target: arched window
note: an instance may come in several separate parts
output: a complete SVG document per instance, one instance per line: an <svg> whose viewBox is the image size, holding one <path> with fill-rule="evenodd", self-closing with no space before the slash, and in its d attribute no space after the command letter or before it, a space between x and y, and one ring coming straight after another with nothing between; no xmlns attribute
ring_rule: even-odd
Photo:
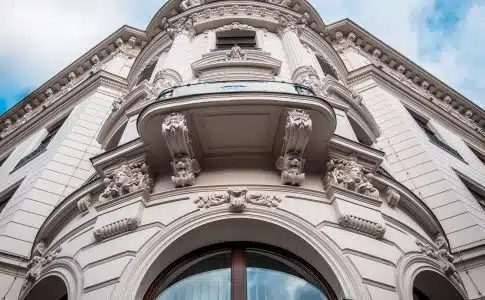
<svg viewBox="0 0 485 300"><path fill-rule="evenodd" d="M200 300L204 299L219 300L264 300L283 299L306 300L331 300L336 298L326 282L319 277L308 267L298 259L282 253L281 249L269 249L265 247L246 247L232 246L200 251L187 257L176 263L158 277L147 292L144 299L151 300L174 300L185 299Z"/></svg>
<svg viewBox="0 0 485 300"><path fill-rule="evenodd" d="M320 65L322 70L325 75L329 75L338 80L338 76L333 66L325 59L320 56L317 56L317 59Z"/></svg>
<svg viewBox="0 0 485 300"><path fill-rule="evenodd" d="M63 280L56 276L48 276L37 283L27 295L24 300L36 300L40 299L59 300L68 300L68 293L67 288Z"/></svg>
<svg viewBox="0 0 485 300"><path fill-rule="evenodd" d="M413 300L440 300L444 299L451 300L464 300L463 296L460 293L446 278L439 274L435 272L426 270L419 273L414 280L413 287Z"/></svg>

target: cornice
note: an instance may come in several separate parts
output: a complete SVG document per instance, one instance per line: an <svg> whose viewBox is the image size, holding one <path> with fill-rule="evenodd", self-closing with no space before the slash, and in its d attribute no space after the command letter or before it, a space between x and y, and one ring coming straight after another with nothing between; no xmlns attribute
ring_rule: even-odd
<svg viewBox="0 0 485 300"><path fill-rule="evenodd" d="M19 102L0 117L0 130L5 129L5 122L8 118L14 123L28 113L25 106L29 105L34 112L37 107L45 105L44 101L55 101L56 105L59 100L54 98L64 97L72 87L72 85L78 85L89 78L96 72L95 67L105 63L120 51L120 47L130 40L142 48L146 43L145 33L138 29L127 26L123 26L61 71ZM41 111L40 115L45 115ZM29 119L27 123L32 122ZM12 132L17 131L15 128Z"/></svg>
<svg viewBox="0 0 485 300"><path fill-rule="evenodd" d="M440 105L436 105L431 101L415 90L410 88L401 81L372 65L368 65L353 71L349 74L349 79L350 85L354 85L368 78L372 78L377 81L393 89L420 106L424 110L430 111L442 121L449 124L449 128L459 132L460 136L464 136L471 140L479 141L478 145L485 143L485 130L481 133L475 130L466 123L457 118L447 110Z"/></svg>
<svg viewBox="0 0 485 300"><path fill-rule="evenodd" d="M38 130L39 126L29 126L33 124L39 125L56 119L57 116L62 115L63 112L72 108L74 104L82 100L86 94L92 93L96 88L102 85L113 87L120 89L126 88L126 80L123 78L108 72L101 70L78 85L72 90L56 100L55 105L46 106L40 113L33 115L31 119L14 130L15 134L10 134L0 141L0 148L7 152L7 150L16 146L24 139L35 131Z"/></svg>
<svg viewBox="0 0 485 300"><path fill-rule="evenodd" d="M347 18L327 26L325 37L330 43L338 44L338 39L343 40L346 45L343 47L354 47L362 54L371 60L371 62L381 67L382 70L402 74L403 80L405 80L416 89L419 89L438 101L448 104L450 108L455 110L462 116L459 118L468 118L476 122L477 126L481 127L483 134L485 134L485 110L450 87L409 59L368 32ZM351 38L349 41L349 33Z"/></svg>

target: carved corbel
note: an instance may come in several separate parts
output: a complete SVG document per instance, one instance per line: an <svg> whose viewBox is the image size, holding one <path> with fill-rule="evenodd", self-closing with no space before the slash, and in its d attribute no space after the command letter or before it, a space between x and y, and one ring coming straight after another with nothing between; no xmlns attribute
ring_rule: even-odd
<svg viewBox="0 0 485 300"><path fill-rule="evenodd" d="M185 115L181 113L173 113L166 117L162 124L162 133L173 160L171 164L174 172L174 176L172 176L172 180L175 186L178 187L190 186L194 184L196 175L200 172L200 167L194 156L189 134L187 122Z"/></svg>
<svg viewBox="0 0 485 300"><path fill-rule="evenodd" d="M305 178L305 175L303 171L305 161L303 157L304 152L312 131L312 121L308 112L303 110L296 109L289 111L286 123L284 141L281 155L278 159L276 165L277 169L281 171L281 179L283 184L299 186Z"/></svg>
<svg viewBox="0 0 485 300"><path fill-rule="evenodd" d="M372 184L369 180L369 174L365 174L363 167L357 162L357 158L354 156L350 156L346 159L340 158L331 158L327 164L327 172L323 180L324 187L327 191L332 184L346 189L375 199L379 199L379 192Z"/></svg>
<svg viewBox="0 0 485 300"><path fill-rule="evenodd" d="M393 208L394 208L398 205L401 195L394 189L390 187L387 187L385 191L385 197L389 206Z"/></svg>
<svg viewBox="0 0 485 300"><path fill-rule="evenodd" d="M95 202L91 194L90 195L89 193L84 196L77 202L77 206L79 210L79 211L84 212L88 210L94 203Z"/></svg>

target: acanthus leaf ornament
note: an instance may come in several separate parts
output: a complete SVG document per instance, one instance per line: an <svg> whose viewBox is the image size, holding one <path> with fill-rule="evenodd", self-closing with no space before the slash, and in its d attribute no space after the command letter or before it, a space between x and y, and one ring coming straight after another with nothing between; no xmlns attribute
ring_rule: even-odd
<svg viewBox="0 0 485 300"><path fill-rule="evenodd" d="M185 17L187 18L182 18L174 23L174 24L169 25L166 30L172 39L174 39L179 35L181 34L186 35L191 38L195 36L196 32L194 28L194 21L192 17Z"/></svg>
<svg viewBox="0 0 485 300"><path fill-rule="evenodd" d="M162 124L162 132L167 146L173 159L171 163L174 175L172 178L175 187L184 187L194 185L195 177L201 171L198 163L194 156L190 138L189 137L189 131L185 115L181 113L172 113L165 118Z"/></svg>
<svg viewBox="0 0 485 300"><path fill-rule="evenodd" d="M141 190L145 190L151 194L153 187L153 181L151 177L148 165L144 162L130 163L122 162L121 166L108 175L104 180L106 187L99 197L99 202L106 202L120 197L127 194Z"/></svg>
<svg viewBox="0 0 485 300"><path fill-rule="evenodd" d="M58 247L51 251L47 252L46 246L44 241L40 241L35 247L32 255L32 259L30 261L27 265L28 270L25 277L25 281L21 289L24 290L34 284L41 275L44 268L56 259L62 248Z"/></svg>
<svg viewBox="0 0 485 300"><path fill-rule="evenodd" d="M416 244L420 247L422 253L427 256L437 261L439 264L443 273L451 279L459 284L463 283L453 263L455 257L449 252L448 248L449 248L445 238L441 233L434 240L434 247L420 240L416 240Z"/></svg>
<svg viewBox="0 0 485 300"><path fill-rule="evenodd" d="M324 188L328 189L331 184L347 189L375 199L379 199L379 192L371 183L367 175L364 171L362 166L357 163L357 158L349 155L348 159L336 158L331 158L327 164L327 172L323 180Z"/></svg>
<svg viewBox="0 0 485 300"><path fill-rule="evenodd" d="M248 204L257 206L261 206L271 208L276 208L282 200L275 196L264 195L259 193L257 194L248 194L248 189L244 188L229 188L226 193L216 193L206 196L201 196L197 198L194 202L200 208L207 208L219 206L226 204L228 204L230 210L234 212L240 213L244 211Z"/></svg>
<svg viewBox="0 0 485 300"><path fill-rule="evenodd" d="M295 109L288 112L288 115L285 128L285 133L281 155L278 159L276 165L277 169L281 171L281 179L283 184L300 186L306 176L303 171L305 161L303 157L304 152L312 131L312 121L308 112L303 110Z"/></svg>

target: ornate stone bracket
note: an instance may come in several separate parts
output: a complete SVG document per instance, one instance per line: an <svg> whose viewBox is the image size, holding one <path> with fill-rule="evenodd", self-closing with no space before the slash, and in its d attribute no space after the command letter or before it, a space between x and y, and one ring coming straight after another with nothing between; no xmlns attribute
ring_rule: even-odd
<svg viewBox="0 0 485 300"><path fill-rule="evenodd" d="M281 171L281 179L283 184L300 186L305 178L305 174L303 172L305 161L303 157L304 152L312 131L312 121L308 112L303 110L294 109L294 110L289 111L285 128L285 135L282 149L282 153L276 164L277 169Z"/></svg>
<svg viewBox="0 0 485 300"><path fill-rule="evenodd" d="M127 218L108 224L97 229L93 233L95 240L99 242L105 239L107 239L125 232L132 231L136 230L140 222L140 219L136 217L130 217L132 218Z"/></svg>
<svg viewBox="0 0 485 300"><path fill-rule="evenodd" d="M169 25L166 30L167 30L167 32L171 37L173 39L178 35L182 34L186 35L191 38L195 37L196 32L194 28L194 21L192 17L185 17L187 18L182 18L173 24Z"/></svg>
<svg viewBox="0 0 485 300"><path fill-rule="evenodd" d="M200 197L194 201L199 208L208 208L218 206L225 204L229 204L230 209L235 212L241 212L245 209L247 204L250 204L258 206L270 207L276 208L282 200L278 197L260 194L248 194L248 190L245 188L234 189L236 188L229 188L226 194L213 194L204 197Z"/></svg>
<svg viewBox="0 0 485 300"><path fill-rule="evenodd" d="M198 163L194 156L189 134L187 122L185 115L181 113L172 113L164 119L162 126L162 132L167 146L172 156L173 160L171 164L174 174L172 180L175 186L178 187L190 186L194 184L196 175L201 171Z"/></svg>
<svg viewBox="0 0 485 300"><path fill-rule="evenodd" d="M150 175L149 166L143 162L132 163L122 162L121 166L112 172L104 180L106 187L99 197L99 202L104 202L109 201L130 193L144 189L149 193L151 193L153 188L153 181ZM84 208L84 203L80 205Z"/></svg>
<svg viewBox="0 0 485 300"><path fill-rule="evenodd" d="M390 187L387 187L385 191L385 197L389 206L393 208L394 208L398 205L401 195L394 189Z"/></svg>
<svg viewBox="0 0 485 300"><path fill-rule="evenodd" d="M95 202L95 199L93 199L92 195L88 193L80 199L77 203L77 208L78 206L79 211L84 212L88 210Z"/></svg>
<svg viewBox="0 0 485 300"><path fill-rule="evenodd" d="M44 241L40 241L35 247L31 261L27 265L28 270L25 279L25 281L22 287L22 291L26 289L36 282L45 267L56 259L58 254L62 249L59 247L49 252L46 251L46 246Z"/></svg>
<svg viewBox="0 0 485 300"><path fill-rule="evenodd" d="M420 247L422 253L427 256L437 261L441 267L444 274L449 278L460 284L462 283L461 279L453 263L454 259L453 255L448 251L449 247L444 236L439 234L434 241L435 247L430 246L429 244L425 243L420 240L416 240L416 244Z"/></svg>
<svg viewBox="0 0 485 300"><path fill-rule="evenodd" d="M348 159L336 158L331 158L327 164L327 172L323 180L324 188L328 189L331 184L344 188L375 199L379 199L379 192L370 182L367 174L363 171L363 167L357 163L357 158L354 156L349 156Z"/></svg>
<svg viewBox="0 0 485 300"><path fill-rule="evenodd" d="M377 239L382 238L385 233L386 229L382 225L353 215L343 215L339 217L338 222L341 226L347 228L367 234Z"/></svg>

